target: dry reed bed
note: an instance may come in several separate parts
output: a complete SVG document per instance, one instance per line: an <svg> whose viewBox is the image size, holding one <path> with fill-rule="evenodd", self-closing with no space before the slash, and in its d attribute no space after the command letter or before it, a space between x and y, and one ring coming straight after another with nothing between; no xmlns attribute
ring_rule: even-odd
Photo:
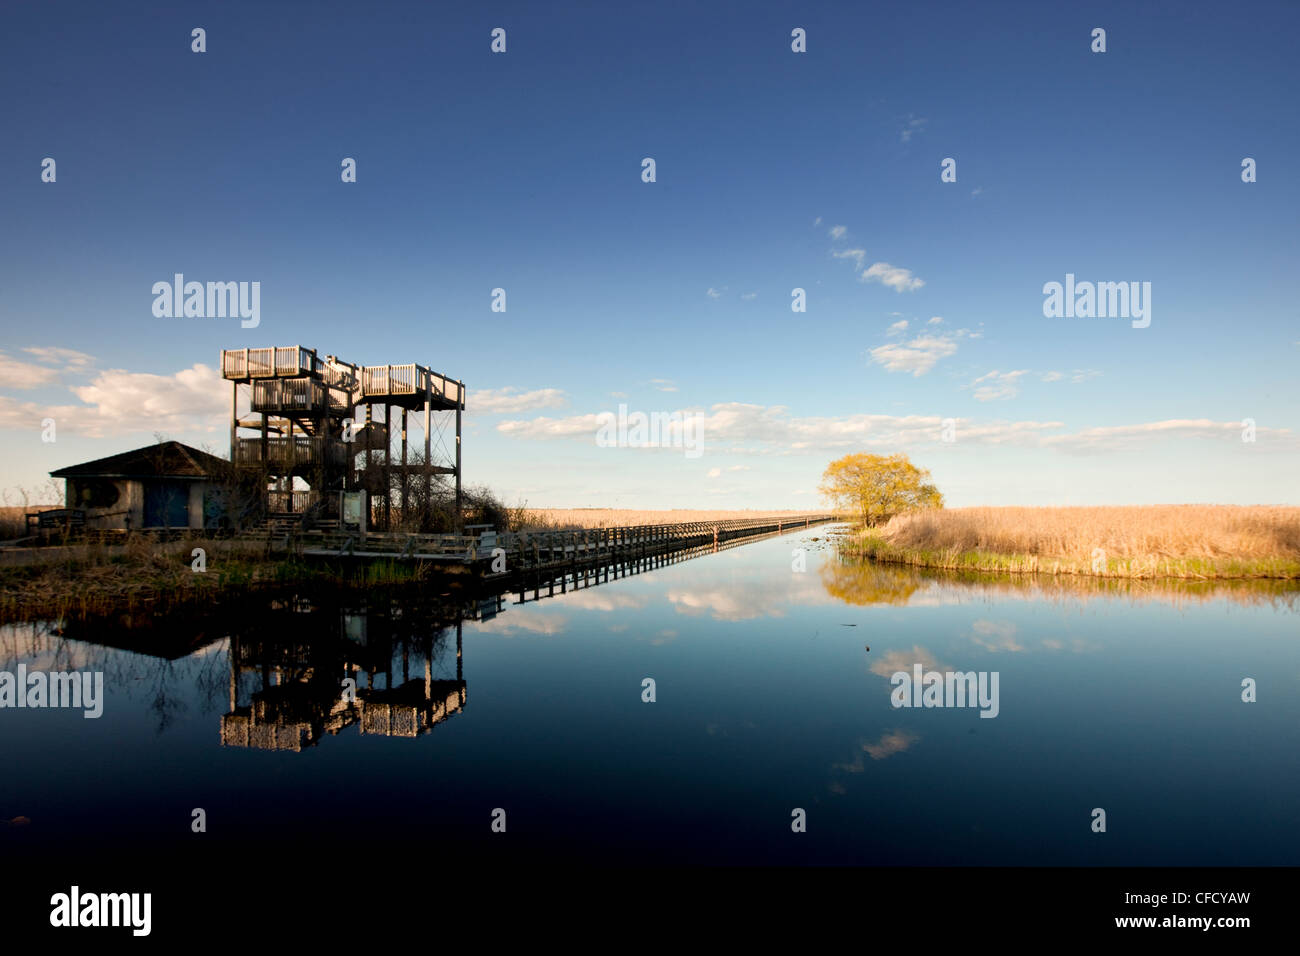
<svg viewBox="0 0 1300 956"><path fill-rule="evenodd" d="M1095 599L1123 599L1135 604L1153 602L1180 607L1225 600L1243 606L1268 606L1300 612L1300 592L1294 580L1263 578L1226 578L1103 576L1088 574L1011 574L989 571L910 567L904 564L856 560L850 555L823 564L819 572L827 593L849 604L906 606L916 598L925 604L979 602L992 598L1047 602L1060 606L1079 605Z"/></svg>
<svg viewBox="0 0 1300 956"><path fill-rule="evenodd" d="M27 506L0 506L0 541L17 539L26 535L26 514L55 509L60 505L44 504Z"/></svg>
<svg viewBox="0 0 1300 956"><path fill-rule="evenodd" d="M290 583L311 575L309 570L283 562L263 560L259 549L228 542L196 539L161 543L140 537L123 546L89 545L43 549L32 563L14 564L0 568L0 622L96 614L150 608L162 610L172 606L214 600L220 593L237 594L264 587ZM195 546L206 549L207 570L202 573L194 571L191 552Z"/></svg>
<svg viewBox="0 0 1300 956"><path fill-rule="evenodd" d="M858 541L859 549L874 559L928 567L1032 573L1094 574L1101 576L1207 578L1263 577L1300 578L1300 507L1273 506L1166 505L1160 506L1032 508L1022 507L952 509L897 516L880 528L863 531Z"/></svg>

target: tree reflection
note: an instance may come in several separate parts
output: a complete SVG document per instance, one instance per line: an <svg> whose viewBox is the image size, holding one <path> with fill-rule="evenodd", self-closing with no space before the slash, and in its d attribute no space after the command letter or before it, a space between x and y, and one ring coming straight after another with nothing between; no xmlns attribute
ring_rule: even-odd
<svg viewBox="0 0 1300 956"><path fill-rule="evenodd" d="M822 564L820 571L822 583L828 594L837 599L853 605L906 605L914 593L926 585L925 580L910 569L897 566L877 564L852 555L838 552Z"/></svg>

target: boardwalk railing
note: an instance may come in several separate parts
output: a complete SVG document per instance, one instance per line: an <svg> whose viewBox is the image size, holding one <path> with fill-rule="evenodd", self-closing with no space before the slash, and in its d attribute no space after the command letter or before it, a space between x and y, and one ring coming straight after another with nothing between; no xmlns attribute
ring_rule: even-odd
<svg viewBox="0 0 1300 956"><path fill-rule="evenodd" d="M493 541L476 535L323 532L302 543L303 553L319 557L350 555L359 558L413 559L449 563L489 562L503 554L508 571L548 568L609 557L653 553L722 542L739 538L794 530L840 519L833 514L809 514L606 528L499 533Z"/></svg>

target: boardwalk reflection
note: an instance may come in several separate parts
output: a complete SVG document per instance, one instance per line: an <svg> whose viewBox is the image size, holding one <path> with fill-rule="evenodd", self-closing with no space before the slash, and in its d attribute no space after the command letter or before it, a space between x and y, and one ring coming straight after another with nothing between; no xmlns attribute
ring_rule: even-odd
<svg viewBox="0 0 1300 956"><path fill-rule="evenodd" d="M163 614L146 606L99 614L0 625L0 668L12 670L20 660L47 668L103 670L113 695L145 698L159 734L175 728L195 701L207 720L218 718L217 739L223 747L300 752L355 726L359 735L420 738L465 709L468 697L463 663L465 622L484 622L517 605L566 596L770 538L776 534L721 541L654 554L618 553L599 563L531 570L526 574L482 582L483 589L432 593L425 585L249 594L241 600L174 608Z"/></svg>
<svg viewBox="0 0 1300 956"><path fill-rule="evenodd" d="M693 547L656 555L629 556L594 567L531 573L511 599L504 595L477 597L455 610L449 602L391 598L356 606L322 606L300 598L274 606L253 633L232 633L229 648L229 710L221 717L220 736L222 746L299 752L355 724L363 735L418 738L463 710L468 699L463 670L463 622L486 621L505 611L510 603L521 604L556 597L750 543L755 537ZM455 677L433 675L451 671L453 634Z"/></svg>

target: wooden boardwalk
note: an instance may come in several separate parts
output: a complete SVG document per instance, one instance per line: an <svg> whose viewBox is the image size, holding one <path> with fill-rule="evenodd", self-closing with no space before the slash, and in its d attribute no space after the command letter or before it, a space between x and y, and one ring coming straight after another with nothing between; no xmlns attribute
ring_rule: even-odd
<svg viewBox="0 0 1300 956"><path fill-rule="evenodd" d="M508 589L507 593L517 593L517 599L511 604L523 604L560 596L572 591L582 590L742 546L759 537L768 537L778 534L773 531L761 535L731 538L714 544L710 538L703 543L670 550L656 550L644 555L636 554L612 558L601 563L587 562L565 565L559 564L546 568L526 569L518 574L489 576L483 579L484 588Z"/></svg>
<svg viewBox="0 0 1300 956"><path fill-rule="evenodd" d="M268 546L274 551L292 552L313 559L355 562L392 561L436 564L452 571L470 571L486 578L526 571L541 571L591 567L619 561L761 536L799 530L840 519L836 515L822 513L756 518L606 528L471 535L386 533L351 534L334 531L294 532L268 538Z"/></svg>

